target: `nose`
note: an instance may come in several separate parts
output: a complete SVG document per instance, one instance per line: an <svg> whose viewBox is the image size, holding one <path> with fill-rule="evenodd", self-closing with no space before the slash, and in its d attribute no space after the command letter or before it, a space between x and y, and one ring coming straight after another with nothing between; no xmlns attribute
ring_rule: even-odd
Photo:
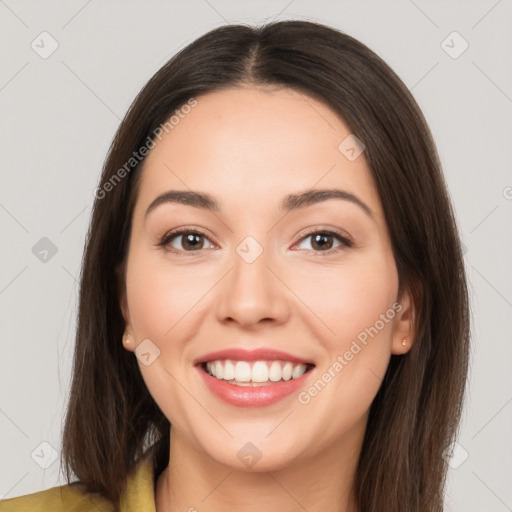
<svg viewBox="0 0 512 512"><path fill-rule="evenodd" d="M286 322L290 313L290 299L291 293L281 279L272 262L271 253L264 251L254 261L250 262L235 252L231 262L232 266L231 270L222 281L219 288L217 298L217 312L218 320L224 323L229 322L235 322L244 328L253 328L270 322L276 325Z"/></svg>

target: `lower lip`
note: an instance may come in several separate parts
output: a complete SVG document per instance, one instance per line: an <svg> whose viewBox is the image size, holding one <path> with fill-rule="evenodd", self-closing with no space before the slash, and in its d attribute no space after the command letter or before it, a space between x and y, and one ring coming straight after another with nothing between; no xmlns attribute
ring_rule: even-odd
<svg viewBox="0 0 512 512"><path fill-rule="evenodd" d="M307 371L304 375L296 379L274 383L267 385L254 387L248 386L241 386L230 384L226 381L215 378L204 371L200 365L198 369L205 383L211 392L229 404L239 407L263 407L271 405L281 400L295 392L304 385L305 381L309 376L312 370Z"/></svg>

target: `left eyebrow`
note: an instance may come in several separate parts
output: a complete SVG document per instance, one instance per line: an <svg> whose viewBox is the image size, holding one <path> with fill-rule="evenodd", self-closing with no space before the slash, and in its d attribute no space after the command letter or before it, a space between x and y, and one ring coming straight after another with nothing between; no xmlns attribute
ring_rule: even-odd
<svg viewBox="0 0 512 512"><path fill-rule="evenodd" d="M338 189L313 189L294 194L290 194L286 196L281 205L280 210L283 212L287 212L303 208L331 199L339 199L348 201L358 206L369 216L373 218L372 210L360 199L355 195L346 191Z"/></svg>
<svg viewBox="0 0 512 512"><path fill-rule="evenodd" d="M371 209L360 199L354 194L338 189L317 189L315 190L309 190L285 196L279 208L280 212L287 212L308 207L330 199L339 199L351 202L361 208L369 217L373 218ZM160 195L150 204L145 213L145 217L152 211L160 205L166 203L178 203L214 212L220 212L221 208L219 202L212 196L205 193L194 191L190 191L170 190Z"/></svg>

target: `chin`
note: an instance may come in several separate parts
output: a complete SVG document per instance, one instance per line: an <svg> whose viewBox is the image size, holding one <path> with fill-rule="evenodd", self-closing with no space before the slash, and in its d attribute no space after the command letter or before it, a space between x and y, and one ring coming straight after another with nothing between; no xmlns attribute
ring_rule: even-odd
<svg viewBox="0 0 512 512"><path fill-rule="evenodd" d="M210 455L217 463L237 471L243 471L249 473L263 473L279 471L295 463L295 459L292 454L288 453L284 454L279 451L277 453L268 449L260 449L255 445L248 442L236 451L234 457L232 452L215 453Z"/></svg>

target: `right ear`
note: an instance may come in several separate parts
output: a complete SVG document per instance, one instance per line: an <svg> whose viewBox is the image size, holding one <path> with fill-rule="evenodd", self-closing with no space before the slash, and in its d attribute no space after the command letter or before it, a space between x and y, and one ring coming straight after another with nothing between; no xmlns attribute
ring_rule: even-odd
<svg viewBox="0 0 512 512"><path fill-rule="evenodd" d="M125 327L123 335L123 347L132 352L135 348L135 340L131 324L126 292L126 288L124 285L120 287L121 289L119 301L121 312L125 323Z"/></svg>

